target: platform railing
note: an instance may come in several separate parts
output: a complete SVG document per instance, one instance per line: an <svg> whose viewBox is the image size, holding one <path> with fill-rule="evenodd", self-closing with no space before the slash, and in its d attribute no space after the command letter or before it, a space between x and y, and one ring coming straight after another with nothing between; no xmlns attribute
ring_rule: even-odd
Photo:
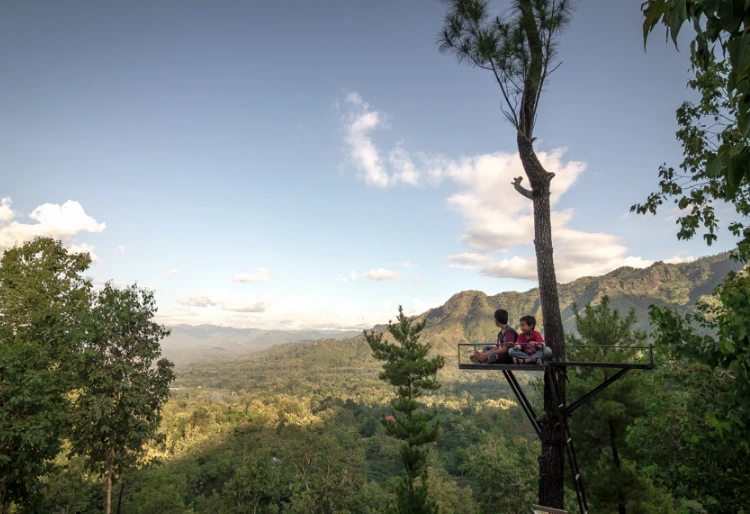
<svg viewBox="0 0 750 514"><path fill-rule="evenodd" d="M575 360L558 361L553 359L544 363L548 365L558 367L625 368L634 369L654 369L653 345L643 346L619 346L597 345L566 345L566 353ZM457 361L459 369L498 370L504 369L509 370L544 371L544 367L536 364L489 364L485 363L475 364L470 361L470 357L476 349L480 350L484 347L496 345L493 343L457 343ZM623 350L637 350L637 356L641 362L618 362L606 360L607 353L615 353ZM588 348L602 348L602 361L579 360L575 355L575 350Z"/></svg>

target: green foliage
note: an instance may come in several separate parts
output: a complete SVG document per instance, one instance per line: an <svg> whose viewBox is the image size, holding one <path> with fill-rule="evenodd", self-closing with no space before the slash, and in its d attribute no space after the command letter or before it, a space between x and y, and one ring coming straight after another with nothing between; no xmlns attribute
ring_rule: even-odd
<svg viewBox="0 0 750 514"><path fill-rule="evenodd" d="M569 21L572 8L571 0L530 0L514 2L509 17L494 16L490 13L488 0L450 0L445 2L449 6L438 41L441 52L454 54L459 61L491 72L501 89L505 103L504 114L517 130L530 138L536 119L536 113L545 81L555 68L554 60L557 52L557 37Z"/></svg>
<svg viewBox="0 0 750 514"><path fill-rule="evenodd" d="M748 162L731 167L731 162L727 161L728 169L722 164L729 154L734 155L733 160L748 152L748 135L741 133L738 123L740 111L729 87L730 66L727 61L713 63L708 67L696 70L695 77L688 82L689 86L700 94L701 99L699 103L684 102L677 111L678 130L676 136L683 149L684 157L679 170L662 165L659 170L660 179L658 190L650 194L644 203L632 205L631 210L640 214L655 213L662 204L670 199L682 212L677 221L680 227L678 239L690 239L702 228L705 241L710 244L716 240L720 221L716 218L714 205L718 202L731 202L740 218L746 218L750 213L750 181L741 180L737 173L749 169ZM742 222L734 222L727 227L736 237L745 238L750 236ZM742 255L750 255L750 248L745 248ZM740 241L741 250L747 244Z"/></svg>
<svg viewBox="0 0 750 514"><path fill-rule="evenodd" d="M735 432L719 433L716 428L714 411L724 403L720 400L732 386L733 380L711 365L662 353L669 348L659 344L661 350L655 371L646 376L644 403L646 412L628 428L627 443L636 452L644 474L656 484L669 489L675 498L681 498L685 512L711 512L722 513L747 512L750 508L750 460L740 448L747 440Z"/></svg>
<svg viewBox="0 0 750 514"><path fill-rule="evenodd" d="M280 459L274 457L266 451L259 451L252 454L245 462L243 466L224 487L224 500L228 505L231 512L240 514L251 513L277 513L283 496L289 489L289 479L284 476L280 464Z"/></svg>
<svg viewBox="0 0 750 514"><path fill-rule="evenodd" d="M438 439L439 428L434 413L416 411L422 406L417 399L426 391L437 390L440 386L436 374L444 365L444 358L440 356L427 358L430 346L419 342L419 335L426 323L414 323L404 315L403 309L399 305L398 324L388 323L388 331L398 344L384 341L383 332L364 334L376 360L385 361L379 378L397 388L397 398L392 401L396 421L382 421L389 435L403 441L400 452L407 476L397 484L397 512L404 514L434 513L438 511L437 505L428 499L427 466L428 450L421 447Z"/></svg>
<svg viewBox="0 0 750 514"><path fill-rule="evenodd" d="M68 457L69 445L66 444L56 458L48 473L41 477L37 485L39 494L41 497L39 503L31 508L16 505L19 513L30 513L43 512L51 514L57 514L101 512L101 496L96 477L87 472L85 468L85 460L79 456Z"/></svg>
<svg viewBox="0 0 750 514"><path fill-rule="evenodd" d="M643 25L644 41L660 20L665 26L676 47L678 33L685 22L691 23L696 35L691 44L691 61L697 74L711 72L716 66L716 55L727 57L730 64L724 85L730 109L731 123L739 135L740 141L725 140L711 155L706 162L713 175L726 181L727 187L725 193L727 201L734 201L737 196L744 196L740 189L740 185L750 183L750 151L747 147L747 138L750 133L750 37L747 30L750 23L750 3L738 0L647 0L642 6L645 19ZM704 93L704 103L707 98Z"/></svg>
<svg viewBox="0 0 750 514"><path fill-rule="evenodd" d="M112 493L112 511L127 514L138 512L182 512L207 513L256 512L383 513L397 506L402 467L401 440L388 433L398 424L381 420L393 410L393 389L378 378L377 360L361 358L367 347L366 336L342 341L332 340L280 345L232 362L207 362L179 369L169 401L162 407L159 433L143 446L147 452L135 468L128 466L116 479ZM536 493L538 475L534 458L539 443L527 440L532 431L505 384L492 374L461 374L452 368L438 369L432 379L442 382L439 394L424 386L417 401L440 417L440 434L428 455L429 477L415 479L415 487L427 484L426 500L444 512L525 512ZM621 451L624 478L637 482L642 497L627 506L631 512L670 512L672 500L666 489L681 502L682 512L725 512L728 505L740 508L749 471L742 453L732 450L739 441L729 431L717 436L712 399L728 393L734 385L719 369L703 389L686 380L659 374L645 388L646 415L636 418L628 432L628 448ZM605 277L588 278L561 287L561 302L600 300L603 293L614 293L609 307L641 307L653 299L682 310L690 300L706 291L732 266L726 255L677 266L658 264L648 270L621 269ZM518 314L538 309L538 291L504 294L489 297L475 290L457 294L443 306L411 321L412 327L427 322L416 335L431 342L429 351L454 355L456 340L492 340L498 330L491 322L493 308L506 306ZM72 455L70 443L64 441L56 456L33 479L35 498L12 506L18 514L42 512L94 514L104 511L105 467L90 462L86 454ZM105 389L109 382L86 366L97 366L96 347L118 339L128 315L149 303L139 293L129 308L105 310L102 295L86 290L73 324L76 339L58 379L67 383L60 394L70 407L85 393L87 379ZM128 303L112 290L111 305ZM392 341L394 335L386 330L380 342ZM73 415L78 423L86 419L84 410ZM115 408L113 403L101 402L102 409ZM135 454L126 453L126 461L135 462ZM703 376L691 368L692 378ZM686 413L694 398L696 408ZM433 417L426 428L436 428ZM396 411L402 423L408 417ZM660 362L659 371L671 368ZM70 418L49 418L69 423ZM612 462L601 455L597 462ZM419 408L412 415L426 414Z"/></svg>
<svg viewBox="0 0 750 514"><path fill-rule="evenodd" d="M527 512L530 504L536 502L538 485L538 475L536 471L536 458L540 451L540 444L536 441L530 441L522 437L510 438L507 433L496 432L483 435L480 443L473 447L466 449L467 455L466 460L461 469L476 480L481 492L479 496L482 512Z"/></svg>
<svg viewBox="0 0 750 514"><path fill-rule="evenodd" d="M750 436L750 277L747 271L730 274L710 301L698 301L698 311L683 317L668 309L651 308L651 314L657 345L669 355L707 364L717 369L728 378L726 391L719 395L714 409L710 414L712 422L718 433L723 436L733 432L740 438L738 450L750 456L750 447L747 441Z"/></svg>
<svg viewBox="0 0 750 514"><path fill-rule="evenodd" d="M738 239L738 249L734 256L741 264L750 261L750 229L742 222L750 216L750 149L748 145L750 92L747 24L750 19L750 3L729 0L695 1L654 0L644 3L644 37L661 20L675 40L681 25L690 20L697 34L690 47L695 78L688 84L702 96L699 105L685 104L678 110L679 138L685 155L681 174L662 166L660 190L650 195L645 205L634 205L632 210L654 213L665 199L674 197L678 207L689 210L689 214L679 219L681 229L677 237L690 239L701 224L706 230L704 237L709 244L716 239L715 230L720 226L714 214L713 203L720 201L730 202L741 221L730 224L728 228ZM674 436L675 440L689 443L691 450L707 458L710 444L714 461L731 462L734 454L746 461L750 450L747 440L750 435L750 339L750 279L745 271L729 273L711 297L696 302L696 312L683 315L669 308L651 306L650 315L658 348L672 360L694 369L703 380L696 385L707 390L694 390L696 405L681 409L666 402L665 411L692 418L690 424L683 424ZM695 471L685 467L665 476L662 469L654 468L653 475L676 488L672 476L680 475L695 486L684 495L720 512L731 512L738 504L747 509L747 495L733 487L744 480L733 477L731 487L736 495L730 500L709 485L698 485ZM653 460L659 461L658 449L653 449ZM728 59L718 62L719 50ZM737 470L738 466L734 463L725 469ZM646 422L635 425L642 429Z"/></svg>
<svg viewBox="0 0 750 514"><path fill-rule="evenodd" d="M37 486L37 477L43 473L60 450L60 438L68 424L66 394L71 386L72 377L71 362L78 349L79 319L87 308L91 282L81 276L91 262L88 254L69 254L58 241L38 238L21 246L5 250L0 263L0 512L5 512L12 501L18 506L32 504Z"/></svg>
<svg viewBox="0 0 750 514"><path fill-rule="evenodd" d="M648 478L640 474L636 464L636 454L626 443L627 428L637 419L645 414L646 372L633 371L620 378L579 409L571 421L571 432L591 511L606 513L623 512L637 513L658 512L672 512L674 501L668 493L654 486ZM608 297L604 296L598 305L587 304L582 314L575 309L577 333L569 335L569 358L576 361L637 362L643 358L644 351L638 348L646 345L646 334L634 329L636 318L634 310L623 318L617 309L612 309ZM570 398L579 398L609 378L616 371L606 368L581 368L568 369Z"/></svg>
<svg viewBox="0 0 750 514"><path fill-rule="evenodd" d="M85 337L84 348L78 360L79 387L74 391L71 439L74 451L87 457L87 467L95 473L107 473L110 486L113 477L121 474L134 466L145 451L145 443L155 436L161 419L161 408L169 396L169 383L174 379L173 364L165 359L159 359L160 349L159 342L169 331L152 321L156 310L153 292L135 286L119 289L108 283L95 296L91 308L83 318Z"/></svg>
<svg viewBox="0 0 750 514"><path fill-rule="evenodd" d="M121 514L185 514L193 511L185 505L185 498L187 491L187 483L185 475L173 474L164 466L156 465L143 469L137 476L135 483L126 480L120 483L120 487L124 487L128 494L120 509Z"/></svg>

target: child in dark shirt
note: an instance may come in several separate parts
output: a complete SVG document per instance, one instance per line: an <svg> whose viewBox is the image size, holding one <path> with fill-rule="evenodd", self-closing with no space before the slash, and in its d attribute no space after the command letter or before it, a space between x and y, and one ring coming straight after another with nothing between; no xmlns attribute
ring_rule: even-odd
<svg viewBox="0 0 750 514"><path fill-rule="evenodd" d="M513 358L513 362L517 364L528 363L534 363L543 364L543 360L550 360L552 356L552 351L546 345L540 333L535 330L536 320L533 316L527 315L520 318L520 324L521 332L517 339L515 347L508 350L508 355Z"/></svg>
<svg viewBox="0 0 750 514"><path fill-rule="evenodd" d="M497 309L494 314L495 325L502 330L498 334L496 345L484 347L482 352L476 351L470 358L471 362L476 363L505 364L510 362L510 358L507 353L513 346L518 335L516 331L507 325L508 319L508 312L503 309Z"/></svg>

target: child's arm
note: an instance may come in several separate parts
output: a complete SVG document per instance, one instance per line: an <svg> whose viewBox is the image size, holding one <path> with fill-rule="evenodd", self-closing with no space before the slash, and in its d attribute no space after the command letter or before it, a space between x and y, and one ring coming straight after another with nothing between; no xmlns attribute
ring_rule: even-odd
<svg viewBox="0 0 750 514"><path fill-rule="evenodd" d="M545 342L543 338L539 332L534 332L534 342L535 340L534 348L537 350L543 350L545 346Z"/></svg>

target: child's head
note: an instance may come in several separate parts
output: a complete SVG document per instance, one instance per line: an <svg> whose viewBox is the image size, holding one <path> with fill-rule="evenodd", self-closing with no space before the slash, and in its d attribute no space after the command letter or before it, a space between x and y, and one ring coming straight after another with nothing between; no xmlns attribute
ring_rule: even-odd
<svg viewBox="0 0 750 514"><path fill-rule="evenodd" d="M520 328L523 333L532 333L535 329L536 323L536 319L531 315L527 315L520 318Z"/></svg>
<svg viewBox="0 0 750 514"><path fill-rule="evenodd" d="M496 326L505 325L507 325L508 319L508 313L506 310L502 309L497 309L494 314L495 322Z"/></svg>

